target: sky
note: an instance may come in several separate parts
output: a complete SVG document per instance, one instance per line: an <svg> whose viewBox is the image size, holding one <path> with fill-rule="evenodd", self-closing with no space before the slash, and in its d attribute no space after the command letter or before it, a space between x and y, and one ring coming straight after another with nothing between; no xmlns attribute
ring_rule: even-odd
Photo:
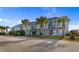
<svg viewBox="0 0 79 59"><path fill-rule="evenodd" d="M70 20L69 25L69 30L72 30L79 29L79 8L77 7L0 7L0 25L5 26L10 26L11 27L21 23L21 20L25 19L29 19L30 23L31 22L35 21L37 17L42 16L46 16L47 18L54 17L67 16L68 16Z"/></svg>

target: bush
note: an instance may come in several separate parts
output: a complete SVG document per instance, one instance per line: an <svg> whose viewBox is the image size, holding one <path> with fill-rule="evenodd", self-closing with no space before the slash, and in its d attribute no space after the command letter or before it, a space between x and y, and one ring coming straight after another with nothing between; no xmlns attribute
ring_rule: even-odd
<svg viewBox="0 0 79 59"><path fill-rule="evenodd" d="M14 31L10 31L9 34L10 35L14 35Z"/></svg>
<svg viewBox="0 0 79 59"><path fill-rule="evenodd" d="M18 36L24 36L25 35L25 31L23 30L17 30L16 32L15 30L15 35Z"/></svg>
<svg viewBox="0 0 79 59"><path fill-rule="evenodd" d="M67 33L66 36L70 36L70 33Z"/></svg>
<svg viewBox="0 0 79 59"><path fill-rule="evenodd" d="M75 38L73 35L71 36L70 37L71 40L75 40Z"/></svg>
<svg viewBox="0 0 79 59"><path fill-rule="evenodd" d="M75 40L75 32L74 31L70 31L70 38L71 40Z"/></svg>
<svg viewBox="0 0 79 59"><path fill-rule="evenodd" d="M24 36L25 35L25 31L23 30L17 30L15 31L11 31L10 30L9 35L20 36Z"/></svg>
<svg viewBox="0 0 79 59"><path fill-rule="evenodd" d="M4 32L0 32L0 35L5 35L5 33Z"/></svg>
<svg viewBox="0 0 79 59"><path fill-rule="evenodd" d="M63 39L63 36L48 36L49 39L57 39L58 40Z"/></svg>

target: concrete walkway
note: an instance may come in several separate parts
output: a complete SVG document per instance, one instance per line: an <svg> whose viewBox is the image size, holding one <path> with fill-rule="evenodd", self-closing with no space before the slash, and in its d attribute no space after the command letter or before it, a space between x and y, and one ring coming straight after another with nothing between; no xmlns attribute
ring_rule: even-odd
<svg viewBox="0 0 79 59"><path fill-rule="evenodd" d="M79 43L77 42L70 42L62 40L52 40L37 38L30 37L26 37L12 36L0 36L0 52L74 52L79 51Z"/></svg>

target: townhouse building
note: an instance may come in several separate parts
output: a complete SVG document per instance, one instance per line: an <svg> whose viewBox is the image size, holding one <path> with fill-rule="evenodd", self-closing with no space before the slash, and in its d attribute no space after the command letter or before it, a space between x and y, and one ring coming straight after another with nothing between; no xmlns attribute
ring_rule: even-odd
<svg viewBox="0 0 79 59"><path fill-rule="evenodd" d="M48 18L47 20L48 22L47 23L42 30L42 31L41 33L41 29L38 23L37 25L37 22L31 22L29 23L27 28L28 30L27 31L27 35L41 35L50 36L48 35L53 36L62 36L66 35L67 32L68 34L69 28L69 19L65 19L68 20L64 22L64 27L62 22L58 22L59 18L62 18L60 17L54 17L52 18ZM11 31L20 30L24 30L24 28L22 24L18 24L20 25L17 25L11 28ZM64 17L63 15L62 17Z"/></svg>

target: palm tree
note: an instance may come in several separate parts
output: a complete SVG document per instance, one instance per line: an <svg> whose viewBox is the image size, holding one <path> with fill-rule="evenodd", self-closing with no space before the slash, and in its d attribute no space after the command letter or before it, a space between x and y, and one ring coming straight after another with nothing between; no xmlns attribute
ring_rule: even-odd
<svg viewBox="0 0 79 59"><path fill-rule="evenodd" d="M64 17L60 17L58 21L60 23L62 23L62 27L63 37L65 34L64 35L65 31L65 26L66 24L69 20L67 16L62 16Z"/></svg>
<svg viewBox="0 0 79 59"><path fill-rule="evenodd" d="M27 34L28 30L28 26L29 22L28 19L24 19L23 21L22 19L22 23L24 27L25 33L25 37Z"/></svg>
<svg viewBox="0 0 79 59"><path fill-rule="evenodd" d="M41 32L40 31L40 35L42 35L42 33L46 33L42 30L44 30L44 27L48 22L46 17L41 16L38 18L36 18L38 24L39 24Z"/></svg>

